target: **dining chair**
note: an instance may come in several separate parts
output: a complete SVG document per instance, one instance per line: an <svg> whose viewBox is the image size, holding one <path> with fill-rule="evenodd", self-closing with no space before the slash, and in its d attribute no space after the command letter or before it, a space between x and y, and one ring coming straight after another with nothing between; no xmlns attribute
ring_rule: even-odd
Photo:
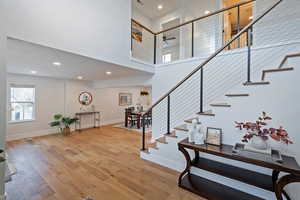
<svg viewBox="0 0 300 200"><path fill-rule="evenodd" d="M134 107L130 107L130 108L125 109L126 115L128 116L127 118L128 122L130 125L130 127L132 127L137 124L137 117L134 113L133 115Z"/></svg>

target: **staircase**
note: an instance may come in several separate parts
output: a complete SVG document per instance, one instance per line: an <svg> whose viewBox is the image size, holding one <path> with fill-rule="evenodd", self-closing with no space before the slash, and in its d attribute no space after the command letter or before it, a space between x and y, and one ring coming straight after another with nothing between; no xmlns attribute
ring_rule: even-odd
<svg viewBox="0 0 300 200"><path fill-rule="evenodd" d="M142 142L141 157L181 172L185 167L184 157L178 150L177 143L186 138L189 127L193 119L195 119L206 127L215 127L222 128L224 133L227 134L222 143L227 144L233 144L240 141L242 135L234 135L234 121L242 119L247 120L255 119L263 111L269 110L278 116L282 113L288 121L279 122L287 125L292 118L298 116L297 111L300 111L300 107L292 109L288 107L285 96L293 96L287 88L291 86L283 82L286 80L294 80L293 84L297 84L297 77L294 72L296 71L295 65L285 66L290 58L300 57L300 53L289 54L284 57L277 67L271 68L263 69L258 73L251 72L251 66L252 56L251 58L252 30L254 25L281 3L281 0L279 0L244 28L228 42L207 59L190 73L181 81L155 103L149 109L146 113L159 106L164 107L162 114L167 114L165 118L161 118L166 127L162 127L160 132L166 131L157 138L147 141L145 134L145 127L143 127L143 137ZM224 90L223 96L214 100L213 102L205 102L204 95L205 79L207 71L203 70L211 67L210 63L233 42L239 38L244 33L248 34L247 62L246 81L240 83L228 91ZM196 73L199 74L199 104L200 111L194 113L188 118L183 118L182 123L175 126L171 125L171 101L174 96L172 96L182 85L190 80ZM205 178L215 180L220 183L224 183L230 187L238 187L239 190L246 192L250 190L256 195L269 200L274 200L273 194L267 191L244 184L228 179L221 178L212 174L197 169L191 172ZM265 174L271 173L268 169L249 165L245 165L244 168L254 171L259 171ZM200 156L221 162L227 163L228 160L219 158L204 154ZM242 166L242 163L230 161L230 165ZM250 109L256 106L259 111L254 112ZM300 93L296 91L296 96L300 97ZM256 76L253 82L251 75ZM191 96L180 96L181 98L190 97ZM294 100L293 105L298 104ZM248 116L251 119L243 119ZM192 158L194 153L190 151ZM221 73L226 72L226 70L222 71L220 69ZM270 96L270 99L261 97L266 97ZM282 105L280 101L285 100ZM221 62L216 64L222 65ZM291 131L297 132L296 129ZM229 74L233 76L237 74ZM259 103L260 99L263 103Z"/></svg>
<svg viewBox="0 0 300 200"><path fill-rule="evenodd" d="M188 136L187 133L189 129L189 126L192 122L192 120L196 119L200 125L202 119L203 121L203 117L215 117L216 115L213 110L215 108L222 108L224 112L228 112L232 105L227 103L214 103L209 105L212 110L201 112L196 113L196 117L191 118L189 119L183 120L183 123L173 128L174 130L169 133L164 134L161 138L156 139L156 141L152 142L151 140L147 142L147 149L141 152L149 154L154 151L152 150L158 151L160 146L167 145L170 143L177 143ZM268 74L278 72L282 72L293 71L295 67L283 67L287 60L292 57L300 57L300 53L298 54L294 54L286 55L280 64L278 68L269 69L261 71L262 77L261 81L255 82L250 82L242 83L241 85L249 87L259 86L263 87L271 84L271 81L265 81ZM251 95L248 93L233 93L229 94L224 94L226 98L246 98Z"/></svg>
<svg viewBox="0 0 300 200"><path fill-rule="evenodd" d="M211 110L206 113L208 115L203 115L203 113L196 113L188 119L182 121L182 124L178 124L178 126L174 127L170 134L165 134L159 139L153 142L149 141L147 150L141 152L141 157L145 159L173 169L177 171L182 171L185 167L185 162L184 157L181 152L178 151L178 142L186 138L191 120L196 119L206 127L215 127L222 128L226 139L223 143L228 144L232 144L236 142L240 142L242 135L238 134L234 137L226 135L235 128L233 122L240 115L247 117L248 115L253 116L258 115L257 110L252 113L247 107L248 104L251 108L257 99L262 98L264 93L272 92L278 90L282 91L286 85L297 82L300 72L296 67L300 61L300 56L297 63L287 63L287 66L282 67L283 71L268 71L262 70L260 74L257 74L257 77L261 78L262 73L265 73L265 81L269 81L269 84L253 85L246 86L242 83L230 90L230 94L248 94L248 96L224 96L228 93L216 100L218 102L210 104ZM195 168L193 173L208 179L212 179L220 183L224 183L234 188L238 186L239 190L246 192L251 188L256 195L264 198L270 200L274 199L273 193L264 190L258 189L236 182L204 172ZM295 108L295 112L291 114L289 110L293 110L293 108L280 108L274 115L278 116L278 113L289 112L285 115L295 116L299 109ZM272 173L268 169L249 166L242 166L253 171L258 171L264 174L268 174ZM207 158L235 166L240 167L241 163L235 162L237 163L228 162L228 160L220 160L216 157L207 157ZM276 94L270 96L271 100L276 101L276 105L280 107L280 99L275 100ZM264 107L268 104L268 98L264 98L259 106ZM282 80L293 80L292 82L288 82L282 87ZM288 122L280 122L285 126ZM205 154L201 154L202 157L209 156ZM288 93L282 92L283 97ZM193 152L189 152L192 158L193 156ZM293 70L284 70L291 68L292 65ZM228 127L224 127L224 124L228 124ZM273 110L266 108L269 112ZM297 100L290 103L294 104ZM294 131L290 129L291 133Z"/></svg>

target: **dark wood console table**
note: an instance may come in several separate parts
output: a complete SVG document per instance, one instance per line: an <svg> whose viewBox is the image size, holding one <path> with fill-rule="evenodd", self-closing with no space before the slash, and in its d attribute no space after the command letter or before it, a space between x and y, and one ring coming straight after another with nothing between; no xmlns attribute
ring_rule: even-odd
<svg viewBox="0 0 300 200"><path fill-rule="evenodd" d="M201 145L192 144L188 142L188 139L185 139L178 143L179 150L183 153L187 162L185 170L180 174L178 182L179 187L183 188L197 194L210 200L262 200L262 198L252 195L212 181L193 174L190 171L191 167L195 167L204 170L232 179L240 181L275 193L278 200L283 200L283 195L289 200L291 199L283 188L288 184L296 182L300 182L300 168L295 159L295 158L282 155L283 162L280 164L276 162L267 162L262 159L259 159L240 156L232 152L233 146L229 145L215 146L205 144ZM199 152L202 152L229 159L243 162L271 169L273 170L272 175L268 175L216 161L206 158L200 157ZM195 158L192 160L187 150L188 149L195 151ZM285 175L278 179L280 172L289 173Z"/></svg>
<svg viewBox="0 0 300 200"><path fill-rule="evenodd" d="M80 119L77 122L76 120L75 126L75 130L81 131L82 129L82 116L91 116L93 120L93 128L97 128L100 127L100 112L96 111L91 111L93 112L85 112L75 113L76 118Z"/></svg>

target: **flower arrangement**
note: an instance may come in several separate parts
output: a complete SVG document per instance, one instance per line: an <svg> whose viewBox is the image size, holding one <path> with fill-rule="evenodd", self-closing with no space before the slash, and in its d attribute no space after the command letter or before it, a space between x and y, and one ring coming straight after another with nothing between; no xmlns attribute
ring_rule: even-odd
<svg viewBox="0 0 300 200"><path fill-rule="evenodd" d="M247 132L243 137L242 142L249 142L254 136L258 136L262 138L265 141L269 139L269 137L270 137L276 141L285 143L286 144L293 144L293 142L289 139L287 130L286 132L281 125L279 128L267 128L266 126L268 125L266 121L269 121L273 119L265 113L267 112L262 112L262 116L260 116L256 122L244 122L246 123L240 122L235 122L236 124L236 128L238 128L241 130L245 129Z"/></svg>

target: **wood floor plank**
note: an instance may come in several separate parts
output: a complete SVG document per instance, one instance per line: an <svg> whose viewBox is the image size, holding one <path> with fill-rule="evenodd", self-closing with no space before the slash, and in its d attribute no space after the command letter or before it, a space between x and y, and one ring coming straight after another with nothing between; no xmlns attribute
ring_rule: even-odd
<svg viewBox="0 0 300 200"><path fill-rule="evenodd" d="M155 199L164 200L203 200L203 199L189 192L179 188L177 185L178 172L172 170L141 159L140 156L140 133L121 129L110 126L106 126L99 129L90 129L77 133L73 133L70 137L65 137L61 135L53 135L9 142L7 145L7 151L10 157L16 166L18 173L13 177L13 181L8 183L6 187L9 200L80 200L86 197L90 197L96 200L151 200Z"/></svg>

